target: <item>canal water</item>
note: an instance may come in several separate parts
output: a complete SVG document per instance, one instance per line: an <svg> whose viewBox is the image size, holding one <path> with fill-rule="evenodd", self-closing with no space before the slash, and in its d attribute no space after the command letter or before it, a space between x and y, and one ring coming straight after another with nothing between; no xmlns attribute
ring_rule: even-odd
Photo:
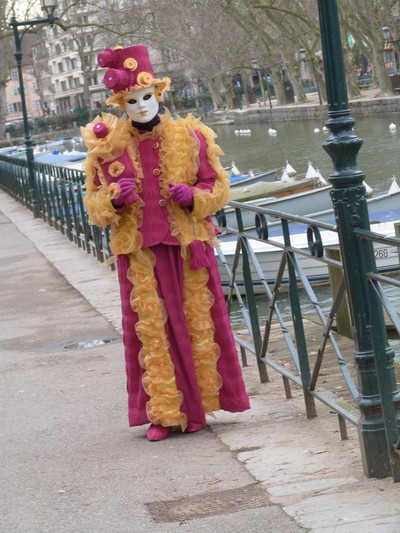
<svg viewBox="0 0 400 533"><path fill-rule="evenodd" d="M301 122L281 122L273 124L250 124L212 126L218 136L217 141L225 153L222 162L224 166L229 166L233 161L241 172L258 169L264 170L284 168L287 160L300 173L306 172L308 161L311 161L314 167L319 169L323 177L328 178L332 168L332 162L322 146L330 133L323 131L324 122L303 121ZM366 174L365 182L373 189L374 194L386 192L392 183L391 178L396 174L400 186L400 113L375 115L367 118L362 117L356 118L355 132L363 141L357 160L359 168ZM316 295L324 312L328 312L331 305L331 295L329 286L315 288ZM256 297L261 321L268 316L268 303L265 298ZM283 293L279 298L279 309L284 316L290 316L287 294ZM239 308L234 303L232 313L232 320L234 327L244 326ZM387 288L387 294L390 300L395 303L400 313L400 300L397 288ZM303 293L302 302L303 313L314 313L313 306L307 302ZM400 341L390 341L396 353L396 360L400 361ZM252 134L238 135L234 132L240 129L250 130ZM272 126L277 132L276 136L269 135L268 130ZM397 125L396 132L388 128L391 122Z"/></svg>
<svg viewBox="0 0 400 533"><path fill-rule="evenodd" d="M306 172L308 160L312 162L314 167L319 169L323 177L327 179L332 169L332 162L322 146L323 142L328 138L330 132L323 132L324 121L303 121L299 122L278 122L272 125L267 123L259 124L226 125L212 126L218 136L217 141L226 155L221 159L224 166L229 166L233 160L241 172L257 169L266 170L284 167L287 160L294 167L299 174ZM365 182L374 189L374 193L386 192L390 186L392 176L396 175L400 179L400 113L393 114L380 114L365 118L361 117L357 118L354 129L357 136L364 141L358 156L358 166L366 175ZM234 130L245 129L252 131L250 135L236 135ZM276 136L269 135L268 130L272 126L277 132ZM389 126L392 122L397 125L397 131L390 131ZM318 133L313 131L318 128Z"/></svg>

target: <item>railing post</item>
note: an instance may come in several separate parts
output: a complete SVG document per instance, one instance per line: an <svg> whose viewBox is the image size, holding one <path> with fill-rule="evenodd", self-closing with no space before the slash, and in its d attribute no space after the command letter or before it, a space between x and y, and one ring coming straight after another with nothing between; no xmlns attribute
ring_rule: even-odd
<svg viewBox="0 0 400 533"><path fill-rule="evenodd" d="M352 319L355 349L354 358L358 375L360 394L358 405L360 410L359 435L365 476L379 478L394 474L389 442L386 437L386 430L382 407L382 401L376 367L377 358L386 362L388 386L392 386L392 397L394 403L399 401L394 384L393 360L394 354L388 347L386 331L382 309L371 309L368 282L363 265L374 268L375 263L372 244L368 241L360 241L354 233L355 229L370 229L367 206L363 181L365 175L357 166L356 160L363 141L352 131L355 121L351 116L349 109L340 33L337 0L318 0L323 55L328 101L329 117L326 125L331 133L324 146L332 160L334 168L329 180L333 187L331 194L338 229L340 246ZM375 342L377 330L381 339L380 347Z"/></svg>
<svg viewBox="0 0 400 533"><path fill-rule="evenodd" d="M250 317L251 327L251 334L256 353L256 357L260 379L261 383L269 382L269 378L266 365L260 358L262 343L258 314L252 278L248 253L248 242L245 236L242 240L242 250L243 272L244 283L245 287ZM236 217L237 215L238 228L240 233L244 232L243 222L240 210L237 210Z"/></svg>

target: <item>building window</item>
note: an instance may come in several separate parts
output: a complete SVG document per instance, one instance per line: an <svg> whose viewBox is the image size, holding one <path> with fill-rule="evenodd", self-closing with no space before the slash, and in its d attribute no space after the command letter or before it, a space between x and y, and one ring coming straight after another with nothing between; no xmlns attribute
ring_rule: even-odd
<svg viewBox="0 0 400 533"><path fill-rule="evenodd" d="M78 62L77 58L71 58L71 68L73 69L77 69L78 67Z"/></svg>
<svg viewBox="0 0 400 533"><path fill-rule="evenodd" d="M12 69L11 73L11 77L13 81L18 81L18 73L17 69Z"/></svg>
<svg viewBox="0 0 400 533"><path fill-rule="evenodd" d="M13 87L13 94L14 96L18 96L22 93L20 93L20 88L15 87L14 89ZM27 95L28 93L28 91L27 87L24 86L24 94Z"/></svg>
<svg viewBox="0 0 400 533"><path fill-rule="evenodd" d="M67 86L66 81L61 81L61 91L65 92L67 90Z"/></svg>
<svg viewBox="0 0 400 533"><path fill-rule="evenodd" d="M57 66L58 66L58 72L61 73L64 71L63 65L60 61Z"/></svg>
<svg viewBox="0 0 400 533"><path fill-rule="evenodd" d="M80 78L76 77L78 78L74 78L74 84L75 88L80 88Z"/></svg>

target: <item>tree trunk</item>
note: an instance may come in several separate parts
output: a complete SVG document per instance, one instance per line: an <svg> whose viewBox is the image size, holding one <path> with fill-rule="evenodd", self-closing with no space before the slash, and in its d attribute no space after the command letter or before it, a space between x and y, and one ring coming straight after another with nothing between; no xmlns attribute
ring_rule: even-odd
<svg viewBox="0 0 400 533"><path fill-rule="evenodd" d="M0 84L0 139L5 137L5 132L6 110L6 81L1 81Z"/></svg>

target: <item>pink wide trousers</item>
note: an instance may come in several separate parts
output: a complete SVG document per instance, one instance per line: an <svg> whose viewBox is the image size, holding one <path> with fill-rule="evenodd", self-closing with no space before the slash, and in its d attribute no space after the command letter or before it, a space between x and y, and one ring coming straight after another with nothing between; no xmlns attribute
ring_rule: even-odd
<svg viewBox="0 0 400 533"><path fill-rule="evenodd" d="M168 316L165 328L170 345L170 352L175 369L177 387L183 394L182 412L186 414L188 423L205 423L205 416L195 370L190 338L185 318L183 295L183 262L179 246L160 245L151 248L156 258L155 275L158 282L158 294L164 301ZM207 252L210 262L208 287L215 299L211 312L215 327L215 341L220 347L220 356L217 363L217 368L223 383L218 395L221 409L232 412L240 412L249 408L249 401L245 388L233 335L221 286L220 278L213 248L207 245ZM135 325L138 320L137 314L131 309L130 300L132 285L127 278L127 271L130 265L128 256L122 255L118 257L118 272L121 294L123 337L125 352L128 400L128 417L130 427L149 423L146 411L146 404L149 398L143 389L141 380L144 371L139 364L138 355L142 345L136 334Z"/></svg>

